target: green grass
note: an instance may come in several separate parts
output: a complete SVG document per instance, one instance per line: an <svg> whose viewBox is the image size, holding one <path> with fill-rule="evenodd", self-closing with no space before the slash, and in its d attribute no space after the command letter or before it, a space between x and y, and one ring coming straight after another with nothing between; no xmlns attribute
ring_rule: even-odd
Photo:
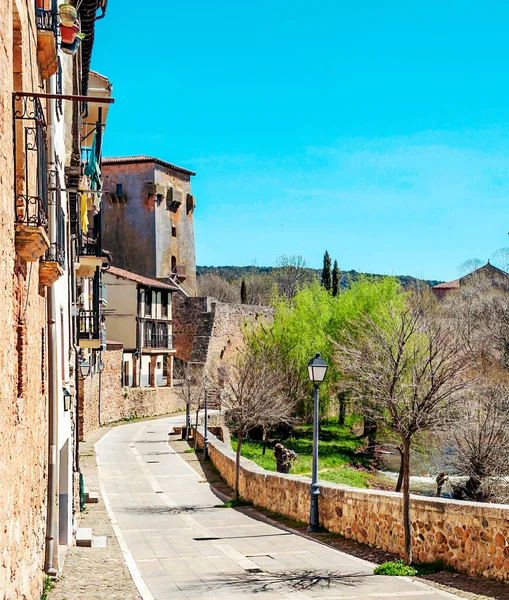
<svg viewBox="0 0 509 600"><path fill-rule="evenodd" d="M191 448L184 450L184 453L188 454L191 453L195 453L195 449Z"/></svg>
<svg viewBox="0 0 509 600"><path fill-rule="evenodd" d="M239 498L239 500L233 499L228 500L228 501L223 504L213 506L215 507L213 508L230 508L242 506L253 506L253 503L242 498Z"/></svg>
<svg viewBox="0 0 509 600"><path fill-rule="evenodd" d="M393 562L387 562L380 565L374 569L374 575L399 576L414 576L418 574L417 569L411 566L406 565L402 560L400 560Z"/></svg>
<svg viewBox="0 0 509 600"><path fill-rule="evenodd" d="M366 488L370 486L371 475L350 467L367 465L365 459L358 456L357 452L364 442L351 433L350 423L341 427L334 419L322 420L319 443L319 459L320 479L337 483ZM295 451L299 455L290 472L294 474L310 474L312 467L312 424L295 426L291 437L283 442L287 448ZM263 445L261 441L245 440L242 446L242 456L254 461L260 466L271 471L276 471L276 461L271 447L266 448L266 455L262 455ZM232 437L232 446L236 450L237 440Z"/></svg>
<svg viewBox="0 0 509 600"><path fill-rule="evenodd" d="M54 586L54 582L51 578L47 577L45 577L43 583L43 588L40 600L47 600L48 596L48 593L52 590Z"/></svg>

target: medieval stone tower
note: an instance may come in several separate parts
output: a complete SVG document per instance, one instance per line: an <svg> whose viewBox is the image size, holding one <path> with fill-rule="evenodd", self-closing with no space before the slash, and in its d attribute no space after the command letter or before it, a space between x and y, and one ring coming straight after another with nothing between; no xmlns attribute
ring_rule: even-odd
<svg viewBox="0 0 509 600"><path fill-rule="evenodd" d="M196 268L193 215L196 202L191 192L191 178L196 173L156 158L141 155L135 156L103 158L104 194L102 213L102 247L111 253L113 265L144 276L164 281L171 279L180 284L191 296L196 294Z"/></svg>

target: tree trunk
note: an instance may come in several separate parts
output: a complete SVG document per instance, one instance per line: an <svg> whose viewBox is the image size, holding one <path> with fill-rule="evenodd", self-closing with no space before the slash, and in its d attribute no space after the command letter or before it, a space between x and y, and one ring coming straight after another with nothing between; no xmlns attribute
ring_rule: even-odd
<svg viewBox="0 0 509 600"><path fill-rule="evenodd" d="M364 436L366 436L368 442L366 450L366 456L372 461L375 457L376 443L377 425L376 421L365 419L364 424Z"/></svg>
<svg viewBox="0 0 509 600"><path fill-rule="evenodd" d="M401 447L398 446L397 449L400 454L400 466L398 478L395 490L397 492L401 492L403 481L404 459L404 453Z"/></svg>
<svg viewBox="0 0 509 600"><path fill-rule="evenodd" d="M338 424L342 426L346 425L345 424L346 410L346 393L342 392L338 394L339 407Z"/></svg>
<svg viewBox="0 0 509 600"><path fill-rule="evenodd" d="M410 443L411 441L409 437L403 437L403 484L402 488L403 494L403 514L404 536L404 549L405 561L407 565L411 565L413 560L412 555L412 538L410 514Z"/></svg>
<svg viewBox="0 0 509 600"><path fill-rule="evenodd" d="M190 404L186 402L186 415L185 419L186 429L186 441L188 441L190 436L190 422L191 424L190 417Z"/></svg>
<svg viewBox="0 0 509 600"><path fill-rule="evenodd" d="M262 455L265 455L266 453L267 445L268 443L269 431L264 429L263 432L263 444Z"/></svg>
<svg viewBox="0 0 509 600"><path fill-rule="evenodd" d="M243 437L239 432L237 441L236 458L236 464L235 487L235 499L238 503L240 497L239 493L240 475L240 467L241 449Z"/></svg>
<svg viewBox="0 0 509 600"><path fill-rule="evenodd" d="M197 437L198 439L197 431L198 423L199 411L199 407L196 411L195 433L194 438L194 448L195 452L197 448Z"/></svg>

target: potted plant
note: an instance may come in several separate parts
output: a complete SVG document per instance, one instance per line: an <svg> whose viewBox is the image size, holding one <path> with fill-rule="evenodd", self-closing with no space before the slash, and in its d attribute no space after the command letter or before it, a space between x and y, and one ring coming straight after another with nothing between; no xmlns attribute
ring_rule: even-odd
<svg viewBox="0 0 509 600"><path fill-rule="evenodd" d="M68 26L60 23L60 28L62 39L62 43L68 44L72 44L75 40L76 37L79 32L79 26L75 24Z"/></svg>
<svg viewBox="0 0 509 600"><path fill-rule="evenodd" d="M36 8L39 9L46 10L50 10L51 8L51 0L36 0Z"/></svg>
<svg viewBox="0 0 509 600"><path fill-rule="evenodd" d="M62 41L61 46L62 51L67 54L71 55L75 55L80 45L82 40L85 36L85 34L77 33L73 43L69 44Z"/></svg>
<svg viewBox="0 0 509 600"><path fill-rule="evenodd" d="M70 4L66 3L59 6L59 15L62 23L66 26L73 26L77 19L77 12L75 7Z"/></svg>

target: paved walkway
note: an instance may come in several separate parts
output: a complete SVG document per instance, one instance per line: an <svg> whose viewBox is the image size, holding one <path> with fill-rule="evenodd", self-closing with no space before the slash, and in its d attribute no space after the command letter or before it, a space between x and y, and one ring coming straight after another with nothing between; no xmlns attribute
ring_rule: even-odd
<svg viewBox="0 0 509 600"><path fill-rule="evenodd" d="M163 419L126 425L114 428L96 444L100 488L121 548L134 580L144 600L222 600L249 599L266 600L323 598L347 600L390 600L401 598L408 600L440 600L457 597L406 578L390 578L373 575L373 565L334 550L318 543L256 520L234 509L214 508L221 502L201 478L167 443L169 432L175 424L181 424L182 416Z"/></svg>

